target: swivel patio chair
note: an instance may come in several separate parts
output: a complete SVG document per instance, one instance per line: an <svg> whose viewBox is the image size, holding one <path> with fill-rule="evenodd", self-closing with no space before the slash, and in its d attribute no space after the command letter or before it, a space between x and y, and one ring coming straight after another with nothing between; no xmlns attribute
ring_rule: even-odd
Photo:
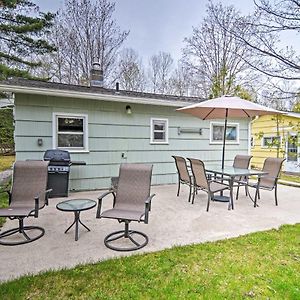
<svg viewBox="0 0 300 300"><path fill-rule="evenodd" d="M234 168L238 168L247 169L249 168L250 161L253 156L247 155L236 155L234 159L233 166ZM248 194L248 177L238 176L235 178L234 179L234 186L237 187L236 200L238 199L239 194L239 190L240 186L245 186L245 191L246 197Z"/></svg>
<svg viewBox="0 0 300 300"><path fill-rule="evenodd" d="M260 199L260 194L259 190L261 189L270 191L274 190L275 192L275 205L278 206L277 191L277 185L280 172L282 165L285 160L286 159L278 158L266 158L264 162L263 168L262 171L269 173L266 175L259 176L257 182L253 184L252 183L248 183L249 188L250 187L255 188L254 206L254 207L258 206L257 203L257 199ZM253 200L250 194L249 192L249 195L251 198Z"/></svg>
<svg viewBox="0 0 300 300"><path fill-rule="evenodd" d="M192 193L193 181L193 176L190 174L189 173L187 166L186 161L183 157L177 156L171 156L174 158L178 174L178 186L177 197L179 196L180 190L180 186L181 184L185 184L189 186L189 195L188 202L190 202Z"/></svg>
<svg viewBox="0 0 300 300"><path fill-rule="evenodd" d="M129 230L129 223L132 221L142 222L148 224L149 213L151 209L151 201L155 194L150 195L152 169L152 165L138 164L131 164L121 164L119 174L119 178L116 192L112 189L99 197L96 218L102 218L117 219L121 224L121 222L125 223L125 229L123 230L114 232L106 236L103 243L110 249L118 251L131 251L143 248L148 242L148 238L146 234L135 230ZM105 211L101 212L102 202L103 198L110 194L113 194L113 208ZM117 240L119 244L115 244Z"/></svg>
<svg viewBox="0 0 300 300"><path fill-rule="evenodd" d="M32 242L43 236L45 231L42 227L34 226L24 226L24 219L28 217L38 217L39 210L48 204L48 193L52 190L46 190L47 186L48 168L48 162L42 161L18 161L14 163L13 173L13 177L11 191L7 191L9 195L9 208L0 208L0 217L7 217L12 220L16 218L19 222L19 227L0 232L0 244L5 245L18 245Z"/></svg>
<svg viewBox="0 0 300 300"><path fill-rule="evenodd" d="M196 159L188 158L189 162L190 160L191 168L194 180L194 187L193 192L192 203L194 203L195 194L197 189L206 192L208 195L207 209L205 210L209 211L210 201L214 199L213 198L214 193L220 192L226 190L230 190L230 189L229 185L213 180L209 180L207 175L203 161ZM230 192L230 201L229 199L228 209L233 209L233 205L232 192Z"/></svg>

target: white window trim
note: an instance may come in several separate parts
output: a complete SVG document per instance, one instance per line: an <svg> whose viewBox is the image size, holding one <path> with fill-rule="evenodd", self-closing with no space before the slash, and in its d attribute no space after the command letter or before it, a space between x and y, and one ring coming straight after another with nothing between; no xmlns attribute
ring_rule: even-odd
<svg viewBox="0 0 300 300"><path fill-rule="evenodd" d="M150 121L150 144L169 144L168 137L169 130L168 119L158 118L151 118ZM165 122L165 141L154 141L153 129L153 121L161 121Z"/></svg>
<svg viewBox="0 0 300 300"><path fill-rule="evenodd" d="M264 135L261 139L261 148L266 149L276 149L277 147L276 145L272 146L264 145L264 138L270 138L277 137L277 135ZM283 147L282 146L282 138L283 137L279 136L280 142L279 148Z"/></svg>
<svg viewBox="0 0 300 300"><path fill-rule="evenodd" d="M88 141L88 115L86 114L69 113L59 112L53 112L52 117L52 145L53 149L60 149L67 150L72 153L87 153L89 152ZM79 118L83 118L83 130L84 140L83 138L84 145L83 149L81 148L61 147L57 147L57 117L68 117Z"/></svg>
<svg viewBox="0 0 300 300"><path fill-rule="evenodd" d="M213 126L215 125L224 127L224 122L210 122L210 144L223 144L223 140L219 141L214 141L213 138ZM227 127L230 126L235 126L237 129L237 137L236 141L230 141L226 140L226 144L236 144L234 145L240 144L239 137L239 123L227 123Z"/></svg>

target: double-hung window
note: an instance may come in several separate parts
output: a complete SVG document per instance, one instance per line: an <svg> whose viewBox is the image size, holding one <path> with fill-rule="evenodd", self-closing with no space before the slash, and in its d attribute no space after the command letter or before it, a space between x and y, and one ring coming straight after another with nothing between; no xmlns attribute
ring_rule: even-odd
<svg viewBox="0 0 300 300"><path fill-rule="evenodd" d="M151 144L168 144L168 120L166 119L161 119L151 118L150 129L151 132L150 133L151 136L150 141Z"/></svg>
<svg viewBox="0 0 300 300"><path fill-rule="evenodd" d="M213 144L221 144L223 143L224 133L224 123L215 122L211 122L210 125L210 143ZM229 123L227 124L226 135L226 141L227 143L238 144L239 142L239 124L237 123Z"/></svg>
<svg viewBox="0 0 300 300"><path fill-rule="evenodd" d="M281 141L281 140L280 136L264 136L262 139L262 147L265 148L269 147L273 148L280 147Z"/></svg>
<svg viewBox="0 0 300 300"><path fill-rule="evenodd" d="M87 115L79 114L68 114L54 113L53 118L53 144L54 148L60 148L72 151L88 151L88 144Z"/></svg>

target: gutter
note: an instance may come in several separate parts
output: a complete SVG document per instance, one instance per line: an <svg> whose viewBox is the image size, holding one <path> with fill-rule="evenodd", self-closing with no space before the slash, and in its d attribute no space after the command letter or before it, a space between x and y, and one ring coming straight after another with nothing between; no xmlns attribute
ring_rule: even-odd
<svg viewBox="0 0 300 300"><path fill-rule="evenodd" d="M174 102L163 100L150 98L132 97L125 96L119 95L110 95L95 93L89 93L74 91L43 88L26 87L13 85L4 85L0 84L0 89L1 91L17 93L37 95L42 95L58 97L89 99L103 101L120 102L152 105L163 106L177 107L181 107L188 106L189 102L178 101Z"/></svg>

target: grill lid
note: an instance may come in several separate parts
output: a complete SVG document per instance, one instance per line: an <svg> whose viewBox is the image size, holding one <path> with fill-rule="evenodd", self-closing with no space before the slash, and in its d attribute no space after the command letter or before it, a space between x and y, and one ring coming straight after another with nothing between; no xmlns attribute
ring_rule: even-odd
<svg viewBox="0 0 300 300"><path fill-rule="evenodd" d="M69 164L71 159L70 156L69 152L65 150L55 149L50 149L45 151L43 159L47 161L49 161L53 164L55 162L67 164Z"/></svg>

